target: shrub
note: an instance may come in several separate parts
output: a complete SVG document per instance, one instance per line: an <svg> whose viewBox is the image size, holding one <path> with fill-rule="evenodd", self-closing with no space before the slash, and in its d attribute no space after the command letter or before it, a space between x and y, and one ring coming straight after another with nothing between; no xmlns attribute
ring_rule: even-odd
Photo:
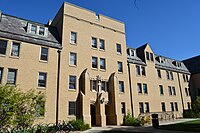
<svg viewBox="0 0 200 133"><path fill-rule="evenodd" d="M81 119L77 119L75 120L69 121L69 123L73 126L75 131L84 131L88 129L90 129L89 124L87 124Z"/></svg>
<svg viewBox="0 0 200 133"><path fill-rule="evenodd" d="M124 121L123 125L128 126L140 126L140 121L136 118L132 117L130 113L129 113L124 117Z"/></svg>

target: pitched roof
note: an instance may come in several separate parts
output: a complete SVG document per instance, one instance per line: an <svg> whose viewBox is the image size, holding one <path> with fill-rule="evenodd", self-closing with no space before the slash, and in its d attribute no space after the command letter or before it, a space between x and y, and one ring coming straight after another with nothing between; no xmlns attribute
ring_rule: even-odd
<svg viewBox="0 0 200 133"><path fill-rule="evenodd" d="M21 41L37 44L42 45L58 48L61 48L61 46L58 35L57 30L56 28L39 23L31 21L16 17L5 14L2 14L0 24L0 37L8 38L11 39L15 39ZM36 35L32 35L34 34L27 33L27 29L28 23L29 23L41 26L47 27L48 29L47 33L48 35L47 37Z"/></svg>

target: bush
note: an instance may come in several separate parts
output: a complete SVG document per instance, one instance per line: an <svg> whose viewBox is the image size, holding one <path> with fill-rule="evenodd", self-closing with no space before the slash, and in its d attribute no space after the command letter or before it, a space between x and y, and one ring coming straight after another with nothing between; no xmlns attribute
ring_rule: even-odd
<svg viewBox="0 0 200 133"><path fill-rule="evenodd" d="M89 124L87 124L81 119L78 119L74 120L68 122L73 126L75 131L84 131L90 129Z"/></svg>
<svg viewBox="0 0 200 133"><path fill-rule="evenodd" d="M124 121L123 125L128 126L140 126L140 121L136 118L132 117L130 113L129 113L124 117Z"/></svg>

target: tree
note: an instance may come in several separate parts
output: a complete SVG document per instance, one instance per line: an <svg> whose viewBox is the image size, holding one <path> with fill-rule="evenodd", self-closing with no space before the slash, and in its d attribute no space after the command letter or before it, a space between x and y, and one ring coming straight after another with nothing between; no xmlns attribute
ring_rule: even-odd
<svg viewBox="0 0 200 133"><path fill-rule="evenodd" d="M194 102L192 104L192 108L197 117L200 117L200 96L198 96Z"/></svg>
<svg viewBox="0 0 200 133"><path fill-rule="evenodd" d="M38 104L41 104L41 106L39 106L44 108L45 98L43 93L39 92L35 92L34 90L30 90L27 92L22 92L21 90L14 86L2 85L0 85L0 127L3 126L9 125L16 126L23 126L23 127L32 125L34 121L36 112L39 110L43 110L43 111L38 114L44 114L44 110L45 109L37 109L36 111L36 106L38 106Z"/></svg>

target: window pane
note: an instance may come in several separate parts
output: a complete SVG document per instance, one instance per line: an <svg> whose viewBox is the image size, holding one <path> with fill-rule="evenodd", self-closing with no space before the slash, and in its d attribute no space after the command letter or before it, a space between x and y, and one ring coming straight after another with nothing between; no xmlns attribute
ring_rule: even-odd
<svg viewBox="0 0 200 133"><path fill-rule="evenodd" d="M170 76L171 80L175 79L173 77L173 72L170 72Z"/></svg>
<svg viewBox="0 0 200 133"><path fill-rule="evenodd" d="M39 35L44 35L45 31L45 28L44 27L40 27L39 30Z"/></svg>
<svg viewBox="0 0 200 133"><path fill-rule="evenodd" d="M165 112L166 111L165 104L163 101L161 104L162 108L162 112Z"/></svg>
<svg viewBox="0 0 200 133"><path fill-rule="evenodd" d="M147 84L143 84L143 86L144 94L148 94Z"/></svg>
<svg viewBox="0 0 200 133"><path fill-rule="evenodd" d="M40 72L39 73L38 86L39 87L46 87L46 75L48 74Z"/></svg>
<svg viewBox="0 0 200 133"><path fill-rule="evenodd" d="M16 82L16 78L17 70L15 69L8 69L7 82L7 84L13 84L13 86Z"/></svg>
<svg viewBox="0 0 200 133"><path fill-rule="evenodd" d="M142 75L145 76L146 76L145 67L141 67Z"/></svg>
<svg viewBox="0 0 200 133"><path fill-rule="evenodd" d="M149 110L149 103L147 102L145 102L145 113L151 112Z"/></svg>
<svg viewBox="0 0 200 133"><path fill-rule="evenodd" d="M120 44L116 44L117 48L117 53L121 54L122 53L121 50L121 45Z"/></svg>
<svg viewBox="0 0 200 133"><path fill-rule="evenodd" d="M92 68L98 68L97 65L98 65L97 62L97 57L92 57Z"/></svg>
<svg viewBox="0 0 200 133"><path fill-rule="evenodd" d="M171 86L168 86L169 94L170 95L172 95L172 90Z"/></svg>
<svg viewBox="0 0 200 133"><path fill-rule="evenodd" d="M101 83L101 91L104 91L105 93L106 89L105 86L106 88L106 83L107 82L103 81Z"/></svg>
<svg viewBox="0 0 200 133"><path fill-rule="evenodd" d="M48 48L41 47L41 55L40 60L42 60L47 61L48 59Z"/></svg>
<svg viewBox="0 0 200 133"><path fill-rule="evenodd" d="M138 93L142 93L142 88L141 83L137 83L138 91Z"/></svg>
<svg viewBox="0 0 200 133"><path fill-rule="evenodd" d="M174 111L174 106L172 101L171 103L170 101L171 111Z"/></svg>
<svg viewBox="0 0 200 133"><path fill-rule="evenodd" d="M121 104L121 113L124 114L125 114L126 110L125 107L125 103L123 101Z"/></svg>
<svg viewBox="0 0 200 133"><path fill-rule="evenodd" d="M100 69L105 69L106 68L105 59L101 58L100 59Z"/></svg>
<svg viewBox="0 0 200 133"><path fill-rule="evenodd" d="M69 79L69 89L76 89L76 76L71 76L70 74Z"/></svg>
<svg viewBox="0 0 200 133"><path fill-rule="evenodd" d="M169 72L170 71L166 71L167 79L170 79Z"/></svg>
<svg viewBox="0 0 200 133"><path fill-rule="evenodd" d="M136 74L139 75L140 75L140 66L136 65Z"/></svg>
<svg viewBox="0 0 200 133"><path fill-rule="evenodd" d="M174 95L176 95L176 92L175 87L172 87L173 96Z"/></svg>
<svg viewBox="0 0 200 133"><path fill-rule="evenodd" d="M150 52L146 52L146 59L149 60L150 60L149 53Z"/></svg>
<svg viewBox="0 0 200 133"><path fill-rule="evenodd" d="M124 82L123 81L119 81L119 90L120 92L124 92Z"/></svg>
<svg viewBox="0 0 200 133"><path fill-rule="evenodd" d="M76 115L76 102L69 102L69 108L68 106L69 112L68 110L69 115Z"/></svg>
<svg viewBox="0 0 200 133"><path fill-rule="evenodd" d="M75 32L71 32L71 37L70 35L71 39L70 37L70 43L74 44L77 43L77 33Z"/></svg>
<svg viewBox="0 0 200 133"><path fill-rule="evenodd" d="M118 60L118 72L123 72L123 69L122 62L119 62Z"/></svg>
<svg viewBox="0 0 200 133"><path fill-rule="evenodd" d="M33 25L31 27L31 33L36 34L37 28L37 26Z"/></svg>
<svg viewBox="0 0 200 133"><path fill-rule="evenodd" d="M92 90L97 91L97 81L96 80L92 80Z"/></svg>
<svg viewBox="0 0 200 133"><path fill-rule="evenodd" d="M0 68L0 85L2 81L3 69L4 68Z"/></svg>
<svg viewBox="0 0 200 133"><path fill-rule="evenodd" d="M157 70L158 78L161 78L161 71L159 70Z"/></svg>
<svg viewBox="0 0 200 133"><path fill-rule="evenodd" d="M139 109L140 113L144 113L144 108L143 103L140 102L139 105Z"/></svg>
<svg viewBox="0 0 200 133"><path fill-rule="evenodd" d="M97 48L97 38L92 37L92 46L93 48Z"/></svg>
<svg viewBox="0 0 200 133"><path fill-rule="evenodd" d="M163 86L161 85L159 85L160 95L164 95L163 88Z"/></svg>
<svg viewBox="0 0 200 133"><path fill-rule="evenodd" d="M5 55L6 53L7 45L7 41L1 40L0 41L0 54Z"/></svg>
<svg viewBox="0 0 200 133"><path fill-rule="evenodd" d="M104 50L105 48L105 41L102 39L100 39L100 44L99 49Z"/></svg>
<svg viewBox="0 0 200 133"><path fill-rule="evenodd" d="M70 56L70 65L76 65L76 53L72 53L71 51Z"/></svg>
<svg viewBox="0 0 200 133"><path fill-rule="evenodd" d="M17 56L18 58L19 54L20 44L18 43L13 42L12 47L12 48L11 56Z"/></svg>
<svg viewBox="0 0 200 133"><path fill-rule="evenodd" d="M150 53L150 57L151 61L154 61L153 53Z"/></svg>

